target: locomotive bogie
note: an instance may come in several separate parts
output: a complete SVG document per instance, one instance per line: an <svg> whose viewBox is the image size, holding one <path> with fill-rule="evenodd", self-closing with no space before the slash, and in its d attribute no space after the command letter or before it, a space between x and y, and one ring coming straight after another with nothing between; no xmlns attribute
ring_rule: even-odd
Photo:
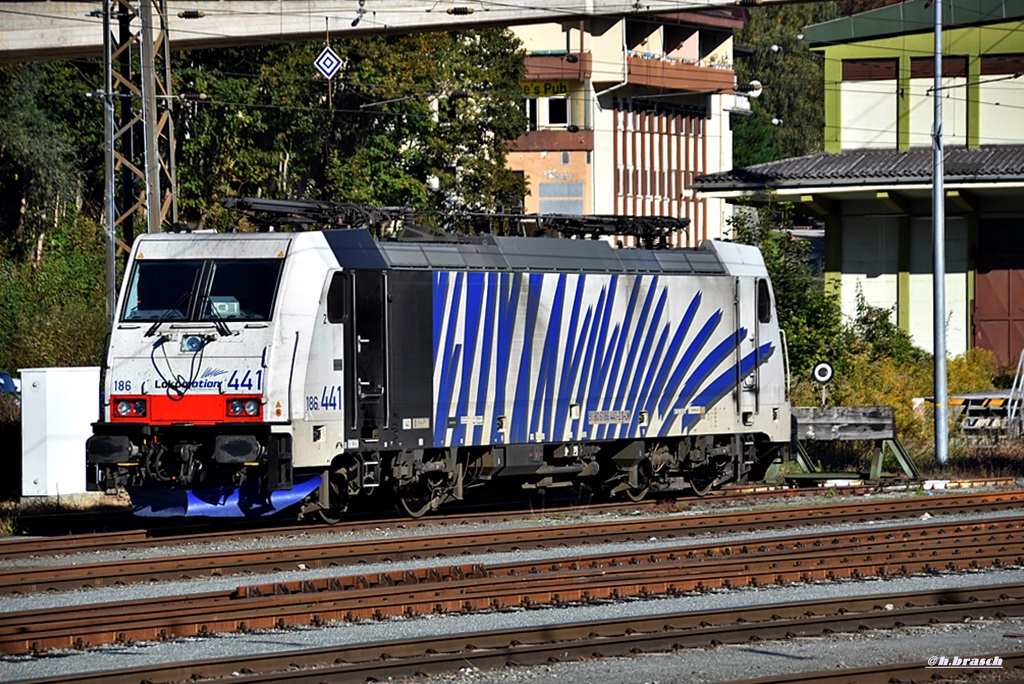
<svg viewBox="0 0 1024 684"><path fill-rule="evenodd" d="M184 507L137 505L142 514L223 515L264 515L298 503L299 512L336 520L367 498L392 497L409 515L421 515L478 489L505 482L524 491L584 485L605 495L640 498L653 489L690 489L698 493L763 473L766 461L786 452L791 430L783 345L766 270L756 249L709 241L699 250L614 250L601 241L485 237L458 243L377 243L363 230L262 235L143 235L134 248L105 360L102 414L87 448L88 460L106 486L126 486L140 501L159 487Z"/></svg>

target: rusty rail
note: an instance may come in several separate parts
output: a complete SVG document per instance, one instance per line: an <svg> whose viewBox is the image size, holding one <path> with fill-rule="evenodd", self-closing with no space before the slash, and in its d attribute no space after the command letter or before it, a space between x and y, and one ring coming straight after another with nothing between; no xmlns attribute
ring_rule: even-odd
<svg viewBox="0 0 1024 684"><path fill-rule="evenodd" d="M729 544L707 544L637 553L603 554L552 560L485 565L471 564L247 586L228 591L142 601L0 614L0 652L10 654L44 651L55 648L85 648L101 644L177 638L344 621L383 619L387 617L531 608L547 605L600 603L635 597L671 596L714 589L974 569L1024 563L1024 517L964 524L937 524L844 532L826 536L804 535Z"/></svg>
<svg viewBox="0 0 1024 684"><path fill-rule="evenodd" d="M32 684L137 684L141 681L190 681L232 676L249 684L279 682L319 684L324 681L343 683L451 672L470 664L481 669L659 652L716 645L746 643L753 639L781 639L869 629L880 629L1024 614L1024 585L993 585L952 593L942 590L775 604L765 606L670 614L429 637L192 662L152 666L31 680ZM896 673L928 678L923 662L835 672L773 677L771 681L799 683L848 681L889 682ZM1024 666L1024 653L1001 653L1006 668Z"/></svg>
<svg viewBox="0 0 1024 684"><path fill-rule="evenodd" d="M237 574L313 569L367 563L450 557L497 552L619 542L646 541L654 537L663 540L763 529L791 528L814 525L904 519L929 514L963 514L1019 508L1024 501L1024 490L818 506L732 512L701 515L672 515L594 523L533 527L483 532L413 536L355 542L291 546L268 549L127 559L109 562L77 563L59 567L25 567L0 570L0 595L109 586L176 579L227 576Z"/></svg>

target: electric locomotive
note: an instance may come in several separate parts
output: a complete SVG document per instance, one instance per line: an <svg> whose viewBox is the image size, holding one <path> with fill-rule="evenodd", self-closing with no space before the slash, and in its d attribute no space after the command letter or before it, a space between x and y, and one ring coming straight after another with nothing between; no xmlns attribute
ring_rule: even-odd
<svg viewBox="0 0 1024 684"><path fill-rule="evenodd" d="M173 233L141 235L133 245L103 365L101 416L87 445L87 462L102 487L129 489L137 515L262 516L286 509L332 521L374 499L393 499L408 515L419 516L479 488L504 484L527 490L584 484L602 494L640 499L651 489L689 489L701 495L717 485L760 478L769 463L789 449L791 430L784 343L764 262L756 248L710 240L697 249L645 250L612 248L606 241L482 235L451 242L377 240L365 229L225 234Z"/></svg>

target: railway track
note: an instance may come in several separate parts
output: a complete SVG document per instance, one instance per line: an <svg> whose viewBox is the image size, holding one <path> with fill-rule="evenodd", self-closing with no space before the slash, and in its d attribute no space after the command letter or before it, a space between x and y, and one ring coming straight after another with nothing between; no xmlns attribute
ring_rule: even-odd
<svg viewBox="0 0 1024 684"><path fill-rule="evenodd" d="M802 526L906 519L923 515L976 513L1017 509L1024 500L1024 490L804 507L780 508L699 515L674 515L570 525L536 526L504 530L412 536L352 542L282 546L267 549L120 559L115 561L88 563L76 562L65 566L17 567L0 571L0 595L124 585L135 583L267 572L308 570L366 563L454 557L487 553L657 539L662 540L769 529L794 529Z"/></svg>
<svg viewBox="0 0 1024 684"><path fill-rule="evenodd" d="M485 506L479 511L461 510L443 515L419 519L366 516L357 516L334 525L315 523L292 524L281 521L266 523L235 523L227 528L214 527L216 523L161 524L146 528L123 529L144 521L124 511L112 513L80 513L70 521L67 513L26 516L18 522L22 536L0 538L0 561L51 555L173 546L194 542L215 543L245 539L269 539L346 533L385 528L415 529L488 523L521 521L543 515L597 515L641 511L655 512L687 506L695 502L711 506L739 503L756 505L761 502L807 498L827 494L831 496L864 496L887 491L914 491L916 482L885 485L850 484L825 487L796 487L769 485L729 486L703 497L653 499L637 503L609 503L581 505L570 500L553 500L540 508L532 507L509 510ZM988 478L977 480L954 480L943 483L946 489L952 491L980 487L1010 488L1015 484L1014 478ZM74 529L94 529L106 525L111 514L116 519L109 524L117 528L111 531L81 532Z"/></svg>
<svg viewBox="0 0 1024 684"><path fill-rule="evenodd" d="M715 543L682 546L637 553L611 553L491 565L471 564L244 586L235 590L70 608L0 614L0 654L38 653L57 648L81 649L104 644L203 636L223 632L246 632L258 629L319 626L329 622L375 620L402 616L515 610L571 604L588 604L753 586L972 570L1024 564L1024 517L988 521L915 525L825 534L795 535L727 544ZM1018 603L1005 603L1006 614L1024 614L1024 595Z"/></svg>
<svg viewBox="0 0 1024 684"><path fill-rule="evenodd" d="M547 502L543 507L501 508L485 505L476 510L458 509L444 515L418 519L358 515L332 525L313 522L297 524L278 521L263 523L243 521L234 523L225 529L215 527L216 523L161 524L145 529L122 529L106 532L82 532L69 535L67 529L47 515L43 520L25 524L22 531L41 530L41 535L30 537L13 537L0 539L0 560L33 557L48 554L93 552L99 550L119 550L142 547L174 546L196 541L214 543L244 539L267 539L324 534L338 534L385 528L412 529L519 521L542 515L598 515L640 510L651 511L688 504L689 499L652 499L637 503L610 503L581 505L566 498ZM798 499L822 494L823 489L757 485L728 488L716 491L700 499L701 504L719 505L737 502L755 502L759 500ZM878 491L878 486L850 485L830 489L833 495L865 495ZM993 486L1007 486L1005 482L992 480ZM143 519L134 518L136 525Z"/></svg>
<svg viewBox="0 0 1024 684"><path fill-rule="evenodd" d="M775 676L750 680L737 680L721 684L892 684L916 682L925 682L929 683L950 682L993 681L984 677L985 670L965 668L953 677L938 679L943 676L927 670L921 662L915 662L835 671L817 672ZM1000 679L996 681L1020 681L1024 668L1024 654L1016 653L990 653L978 657L986 660L998 658L1002 662L1000 670L1010 671L1012 678ZM975 674L982 674L975 680Z"/></svg>
<svg viewBox="0 0 1024 684"><path fill-rule="evenodd" d="M135 684L142 682L199 682L227 677L242 683L283 682L308 684L374 681L455 671L468 666L491 668L650 653L836 633L892 629L1024 614L1024 585L995 585L958 593L941 590L786 603L706 611L677 613L391 641L194 662L105 671L45 679L21 680L27 684L84 683ZM922 663L771 678L776 682L883 682L929 680L930 674ZM1005 652L978 656L999 655L1005 668L1024 667L1024 653Z"/></svg>

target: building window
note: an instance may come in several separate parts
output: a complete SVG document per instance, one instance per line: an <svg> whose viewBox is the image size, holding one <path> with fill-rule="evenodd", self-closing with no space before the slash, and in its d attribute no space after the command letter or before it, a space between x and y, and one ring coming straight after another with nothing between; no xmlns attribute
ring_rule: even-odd
<svg viewBox="0 0 1024 684"><path fill-rule="evenodd" d="M525 102L525 106L528 123L528 131L537 130L538 126L538 98L527 98Z"/></svg>
<svg viewBox="0 0 1024 684"><path fill-rule="evenodd" d="M566 126L569 122L568 98L546 98L548 107L548 113L547 124L553 126Z"/></svg>
<svg viewBox="0 0 1024 684"><path fill-rule="evenodd" d="M535 130L547 128L561 128L567 126L569 122L569 100L565 97L534 97L525 99L525 110L527 115L529 130Z"/></svg>

